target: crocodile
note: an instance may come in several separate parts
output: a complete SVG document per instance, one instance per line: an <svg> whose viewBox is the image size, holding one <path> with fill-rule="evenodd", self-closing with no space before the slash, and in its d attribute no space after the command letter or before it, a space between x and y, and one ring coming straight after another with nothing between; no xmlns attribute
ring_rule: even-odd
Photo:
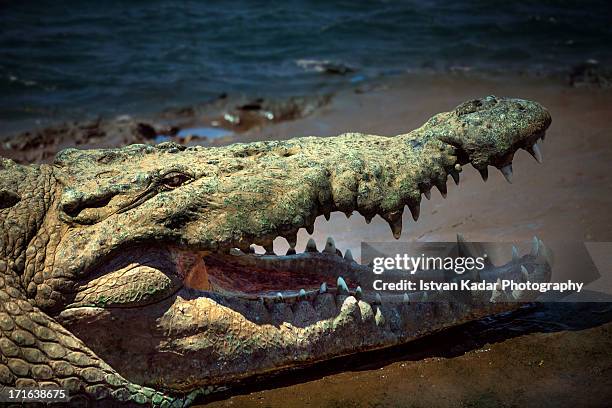
<svg viewBox="0 0 612 408"><path fill-rule="evenodd" d="M394 238L401 236L403 210L407 207L416 221L421 200L434 186L445 196L448 175L458 183L461 167L471 163L486 181L488 166L499 169L511 181L513 155L522 148L541 161L539 144L552 120L547 110L534 101L490 96L463 103L451 111L437 114L413 132L390 137L353 133L330 137L303 137L280 141L265 141L221 147L185 146L170 142L109 149L80 150L72 148L59 152L52 164L22 165L8 159L0 160L0 385L21 388L46 387L67 389L73 405L182 407L243 381L312 364L340 356L402 344L453 325L518 308L522 301L534 300L532 292L476 291L454 295L438 292L378 293L366 284L370 268L355 261L348 249L343 255L330 238L320 251L311 239L303 252L296 250L297 232L303 227L311 235L316 217L358 211L368 222L377 214L389 223ZM542 242L535 237L532 251L498 267L489 262L481 276L490 283L505 277L543 281L550 278L550 258ZM272 241L284 236L290 247L285 255L274 254ZM470 244L460 239L458 246L469 252Z"/></svg>

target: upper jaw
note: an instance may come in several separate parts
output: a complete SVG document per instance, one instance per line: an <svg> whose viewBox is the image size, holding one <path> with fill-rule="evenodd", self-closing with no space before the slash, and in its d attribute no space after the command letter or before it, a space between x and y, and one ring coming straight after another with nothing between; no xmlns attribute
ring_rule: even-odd
<svg viewBox="0 0 612 408"><path fill-rule="evenodd" d="M220 149L188 150L172 154L153 148L145 155L149 161L179 160L172 155L181 154L181 160L196 167L206 163L207 168L232 169L231 177L225 174L204 177L164 195L159 195L126 212L114 215L90 227L70 230L56 258L69 260L64 271L67 276L81 276L97 262L98 254L111 253L129 245L128 241L143 242L169 241L186 247L221 252L237 247L245 251L254 243L269 248L278 235L285 237L291 246L295 244L298 230L304 228L311 233L317 215L329 216L331 211L360 212L368 221L378 214L388 222L395 237L399 239L402 229L402 214L406 205L415 220L419 218L421 195L429 196L431 188L435 186L445 195L448 175L458 182L462 165L470 162L486 177L487 166L492 165L503 170L505 176L511 180L511 161L517 149L524 148L539 157L534 143L542 137L550 122L550 114L535 102L485 97L480 103L464 104L453 111L437 115L424 126L408 134L389 138L369 135L347 134L332 138L305 138L279 142L262 142L246 145L235 145Z"/></svg>
<svg viewBox="0 0 612 408"><path fill-rule="evenodd" d="M542 159L537 142L544 139L545 133L551 122L551 116L545 108L536 102L520 99L489 97L466 102L458 106L454 111L447 114L440 114L450 116L447 120L456 131L442 134L440 139L456 148L460 165L470 163L481 172L486 171L487 166L493 166L501 170L511 165L514 155L519 148L527 151L539 161ZM503 170L504 176L508 172Z"/></svg>

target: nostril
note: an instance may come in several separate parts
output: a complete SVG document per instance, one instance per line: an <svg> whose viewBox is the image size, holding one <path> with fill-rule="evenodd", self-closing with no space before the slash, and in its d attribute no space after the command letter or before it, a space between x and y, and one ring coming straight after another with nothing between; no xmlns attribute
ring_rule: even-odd
<svg viewBox="0 0 612 408"><path fill-rule="evenodd" d="M82 211L88 208L99 208L107 206L112 198L114 194L113 193L100 196L85 197L77 195L72 197L73 199L66 201L62 200L61 206L61 210L67 215L74 218L79 216Z"/></svg>

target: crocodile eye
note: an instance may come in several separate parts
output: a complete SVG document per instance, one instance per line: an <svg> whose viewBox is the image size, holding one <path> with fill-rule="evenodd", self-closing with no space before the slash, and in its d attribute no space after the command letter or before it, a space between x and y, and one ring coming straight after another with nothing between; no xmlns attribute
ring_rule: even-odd
<svg viewBox="0 0 612 408"><path fill-rule="evenodd" d="M192 180L191 177L183 173L176 172L172 172L167 174L163 177L162 182L163 186L167 188L172 189L176 188Z"/></svg>

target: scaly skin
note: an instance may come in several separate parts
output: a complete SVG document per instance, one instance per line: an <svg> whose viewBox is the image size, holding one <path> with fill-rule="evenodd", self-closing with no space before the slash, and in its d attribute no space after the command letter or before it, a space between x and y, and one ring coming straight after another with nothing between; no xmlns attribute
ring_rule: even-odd
<svg viewBox="0 0 612 408"><path fill-rule="evenodd" d="M489 97L460 105L453 111L436 115L419 129L393 138L352 133L328 138L308 138L234 145L221 148L186 147L170 144L83 151L68 149L58 154L53 165L22 166L4 158L0 163L0 384L20 387L57 385L68 389L74 401L86 399L109 405L187 406L196 396L213 392L245 378L365 350L392 346L464 321L518 307L511 300L529 300L531 295L496 292L463 294L461 299L446 299L440 294L377 295L364 286L370 269L353 262L349 254L339 258L332 240L321 254L309 244L304 254L272 255L270 246L275 236L285 236L293 248L299 227L311 230L316 216L334 211L358 211L368 219L378 214L388 221L395 236L400 236L402 210L407 204L416 220L421 196L435 186L445 195L447 175L457 179L462 166L470 162L486 177L487 166L500 167L509 178L512 155L521 147L540 157L535 144L550 124L550 114L535 102ZM541 242L535 240L536 250L501 267L488 266L482 278L510 277L546 281L550 272ZM252 242L268 248L268 255L245 254Z"/></svg>

